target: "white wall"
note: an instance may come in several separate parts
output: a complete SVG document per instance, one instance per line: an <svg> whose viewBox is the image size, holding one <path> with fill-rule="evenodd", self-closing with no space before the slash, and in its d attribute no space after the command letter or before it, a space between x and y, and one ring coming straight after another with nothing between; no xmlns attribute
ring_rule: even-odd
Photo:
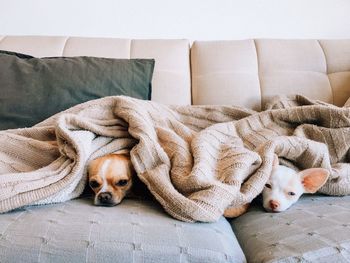
<svg viewBox="0 0 350 263"><path fill-rule="evenodd" d="M95 0L0 0L0 35L60 35L141 38L187 38L191 40L262 38L350 38L350 0L215 0Z"/></svg>

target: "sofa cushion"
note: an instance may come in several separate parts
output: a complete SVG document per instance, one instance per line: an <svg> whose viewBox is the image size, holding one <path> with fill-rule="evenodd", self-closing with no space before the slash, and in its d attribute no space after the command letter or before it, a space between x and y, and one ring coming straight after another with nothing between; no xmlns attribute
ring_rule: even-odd
<svg viewBox="0 0 350 263"><path fill-rule="evenodd" d="M350 40L314 40L262 39L252 40L199 41L195 41L191 49L191 59L193 104L224 104L248 107L259 111L273 96L299 94L316 99L342 106L350 95Z"/></svg>
<svg viewBox="0 0 350 263"><path fill-rule="evenodd" d="M157 262L245 262L245 258L228 222L223 217L216 223L186 223L173 219L163 212L160 206L152 201L126 200L116 207L97 207L92 205L92 200L88 198L83 198L59 204L36 207L29 207L9 213L0 215L0 262Z"/></svg>
<svg viewBox="0 0 350 263"><path fill-rule="evenodd" d="M248 262L349 262L350 258L350 197L304 196L296 204L287 211L280 213L268 213L263 210L261 204L253 205L247 213L231 222L232 226L246 256Z"/></svg>
<svg viewBox="0 0 350 263"><path fill-rule="evenodd" d="M59 112L86 101L107 96L124 95L135 97L141 99L151 99L151 84L154 65L154 60L150 59L114 59L91 57L76 57L72 58L64 57L36 58L18 53L0 51L0 85L1 89L0 102L0 129L27 127L31 126Z"/></svg>

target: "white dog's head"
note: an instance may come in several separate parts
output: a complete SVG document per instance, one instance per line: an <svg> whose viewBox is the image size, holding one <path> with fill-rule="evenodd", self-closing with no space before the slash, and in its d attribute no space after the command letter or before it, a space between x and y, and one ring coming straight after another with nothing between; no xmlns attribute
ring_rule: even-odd
<svg viewBox="0 0 350 263"><path fill-rule="evenodd" d="M277 156L275 154L274 168L269 180L266 184L263 191L263 207L269 212L278 212L285 211L297 201L303 193L315 193L327 181L329 174L328 170L321 168L312 168L304 170L298 173L292 169L285 166L279 165Z"/></svg>

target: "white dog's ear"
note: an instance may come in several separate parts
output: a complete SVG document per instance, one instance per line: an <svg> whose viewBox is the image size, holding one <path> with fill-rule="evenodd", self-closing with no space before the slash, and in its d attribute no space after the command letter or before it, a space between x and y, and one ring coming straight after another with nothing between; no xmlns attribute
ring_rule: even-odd
<svg viewBox="0 0 350 263"><path fill-rule="evenodd" d="M279 164L279 160L277 155L275 154L274 153L273 167L276 168Z"/></svg>
<svg viewBox="0 0 350 263"><path fill-rule="evenodd" d="M300 174L305 193L314 193L324 185L327 180L329 176L329 171L325 169L321 168L311 168L300 172Z"/></svg>

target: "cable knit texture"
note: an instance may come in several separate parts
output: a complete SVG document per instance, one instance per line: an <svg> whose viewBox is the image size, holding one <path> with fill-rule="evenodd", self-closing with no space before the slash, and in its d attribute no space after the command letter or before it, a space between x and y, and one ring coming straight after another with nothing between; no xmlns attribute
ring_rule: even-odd
<svg viewBox="0 0 350 263"><path fill-rule="evenodd" d="M0 211L4 212L27 205L60 202L75 198L81 194L86 183L86 165L88 161L108 153L131 149L132 162L140 178L168 213L179 220L208 222L218 220L227 208L237 207L250 202L261 192L272 170L273 152L277 154L285 164L300 169L315 167L324 167L332 172L327 184L321 188L319 192L331 195L345 195L350 193L348 154L350 138L350 108L340 108L297 95L292 98L281 98L268 104L266 110L260 113L236 107L222 106L167 106L153 102L134 99L126 97L109 97L82 104L54 116L32 128L0 131Z"/></svg>

